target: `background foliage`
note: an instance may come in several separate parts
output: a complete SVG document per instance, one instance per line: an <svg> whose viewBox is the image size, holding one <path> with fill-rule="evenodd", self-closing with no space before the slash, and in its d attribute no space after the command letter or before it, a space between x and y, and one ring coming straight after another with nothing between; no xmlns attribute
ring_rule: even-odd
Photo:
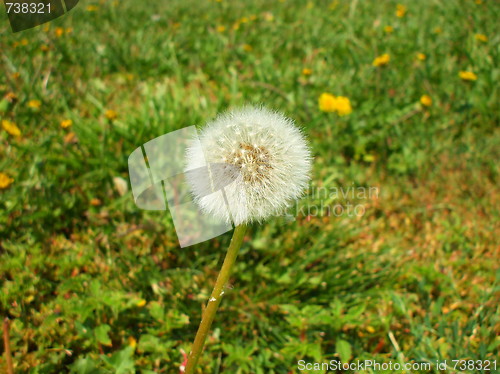
<svg viewBox="0 0 500 374"><path fill-rule="evenodd" d="M0 198L0 315L11 318L11 344L18 373L176 373L189 349L231 233L193 247L179 249L169 212L140 212L127 189L127 156L141 144L166 132L207 121L220 111L246 103L260 103L283 111L303 126L310 139L316 161L309 195L295 209L295 221L276 219L250 230L200 364L200 373L297 373L297 360L315 361L373 359L382 362L434 362L438 359L494 359L500 345L498 303L499 213L498 171L499 149L499 2L454 0L404 1L405 11L393 1L253 1L249 2L173 0L166 2L137 1L83 2L67 16L31 30L12 34L3 14L1 37L0 116L4 127L0 129L0 172L5 173ZM313 193L318 188L378 187L380 193L374 198L321 198ZM323 92L348 97L353 111L345 116L319 111L318 98ZM367 210L363 216L318 214L309 208L348 203L361 205ZM372 60L386 52L391 57L387 66L373 67ZM473 71L478 80L463 81L458 72ZM432 98L430 107L419 103L422 94ZM0 370L5 369L4 357L0 358Z"/></svg>

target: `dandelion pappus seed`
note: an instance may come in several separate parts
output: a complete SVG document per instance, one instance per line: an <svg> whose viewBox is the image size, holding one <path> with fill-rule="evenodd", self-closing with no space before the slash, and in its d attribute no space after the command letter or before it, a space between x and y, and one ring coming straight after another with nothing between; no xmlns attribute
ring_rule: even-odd
<svg viewBox="0 0 500 374"><path fill-rule="evenodd" d="M218 117L201 131L200 140L187 149L187 171L203 153L209 165L223 159L228 167L214 169L211 178L223 185L228 202L231 207L232 220L236 225L263 220L285 208L289 201L299 198L307 184L312 160L308 146L302 133L291 120L278 113L262 108L247 107ZM188 178L196 201L203 212L211 214L229 222L231 221L222 197L203 188L207 183L200 174L199 178L195 174ZM221 148L210 147L210 141L219 134L221 128L227 141ZM229 131L234 127L238 131Z"/></svg>

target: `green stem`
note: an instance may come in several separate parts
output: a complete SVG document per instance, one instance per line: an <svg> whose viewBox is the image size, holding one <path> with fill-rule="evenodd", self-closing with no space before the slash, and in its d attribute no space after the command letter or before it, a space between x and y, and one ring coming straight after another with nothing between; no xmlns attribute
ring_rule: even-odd
<svg viewBox="0 0 500 374"><path fill-rule="evenodd" d="M10 348L10 344L9 331L10 326L9 319L6 317L3 322L3 331L4 347L6 362L6 366L7 374L14 374L13 364L12 360L12 356Z"/></svg>
<svg viewBox="0 0 500 374"><path fill-rule="evenodd" d="M193 374L198 361L203 349L204 344L217 310L222 298L224 288L229 278L240 248L242 244L247 227L247 226L243 224L236 227L222 267L218 276L213 290L204 313L193 344L191 352L188 358L185 374Z"/></svg>

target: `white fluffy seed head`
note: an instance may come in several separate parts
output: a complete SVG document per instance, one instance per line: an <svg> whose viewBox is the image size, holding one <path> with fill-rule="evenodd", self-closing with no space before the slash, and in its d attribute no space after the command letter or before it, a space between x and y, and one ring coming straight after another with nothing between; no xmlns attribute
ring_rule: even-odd
<svg viewBox="0 0 500 374"><path fill-rule="evenodd" d="M195 200L203 211L227 222L233 221L235 225L257 221L261 222L273 215L281 213L291 202L301 197L307 185L312 162L311 154L303 133L292 121L280 113L260 107L244 107L244 108L221 115L204 127L199 134L199 141L195 141L188 147L187 158L188 178ZM191 172L204 161L208 164L208 172Z"/></svg>

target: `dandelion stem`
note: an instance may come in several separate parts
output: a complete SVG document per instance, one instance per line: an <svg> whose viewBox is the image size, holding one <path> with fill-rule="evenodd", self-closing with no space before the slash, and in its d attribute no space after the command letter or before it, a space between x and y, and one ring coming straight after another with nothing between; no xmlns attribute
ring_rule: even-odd
<svg viewBox="0 0 500 374"><path fill-rule="evenodd" d="M203 311L202 319L195 338L190 355L189 355L185 373L188 374L193 374L198 361L203 349L205 341L222 298L224 288L229 278L240 248L242 244L247 227L246 225L242 224L236 227L222 267L218 276L213 290L204 313Z"/></svg>
<svg viewBox="0 0 500 374"><path fill-rule="evenodd" d="M6 363L7 374L14 374L12 358L10 347L9 330L10 326L9 319L6 317L3 322L3 331L4 349L5 353Z"/></svg>

